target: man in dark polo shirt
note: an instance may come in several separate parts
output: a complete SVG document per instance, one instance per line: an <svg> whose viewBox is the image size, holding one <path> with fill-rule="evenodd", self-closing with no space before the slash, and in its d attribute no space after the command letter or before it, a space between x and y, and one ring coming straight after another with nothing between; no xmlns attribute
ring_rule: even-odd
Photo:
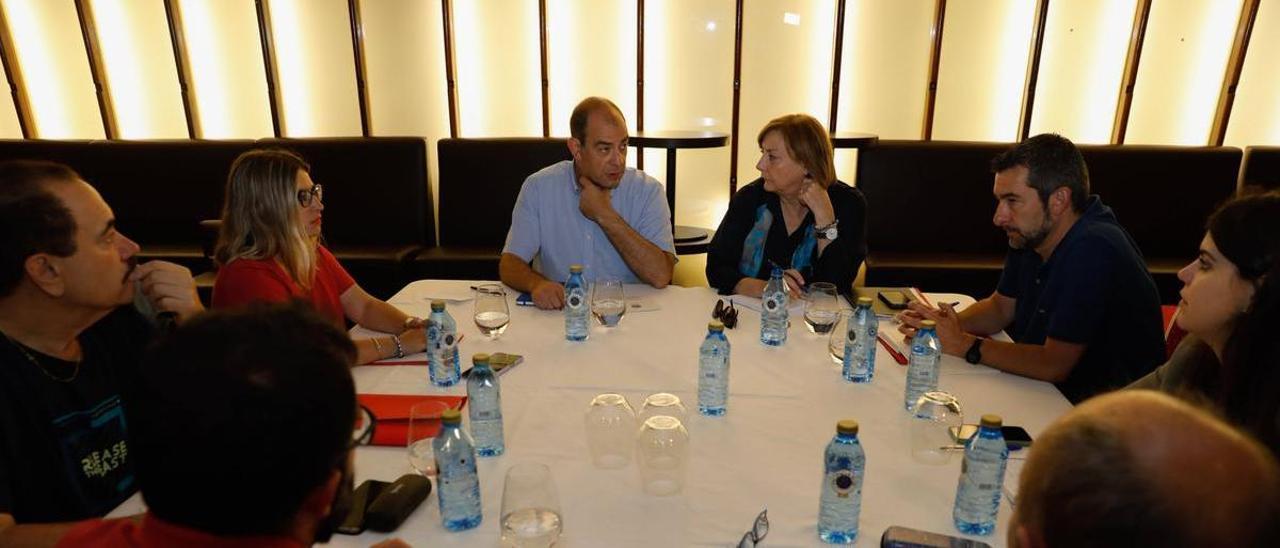
<svg viewBox="0 0 1280 548"><path fill-rule="evenodd" d="M901 315L902 330L911 335L923 319L935 319L943 352L1014 374L1052 382L1074 403L1105 391L1124 386L1150 371L1165 359L1159 296L1137 245L1098 196L1090 196L1088 170L1081 155L1072 142L1056 134L1043 134L1028 139L996 157L992 163L995 196L998 202L993 223L1007 233L1010 248L996 292L959 313L947 306L935 308L915 303ZM984 339L1006 329L1014 344Z"/></svg>

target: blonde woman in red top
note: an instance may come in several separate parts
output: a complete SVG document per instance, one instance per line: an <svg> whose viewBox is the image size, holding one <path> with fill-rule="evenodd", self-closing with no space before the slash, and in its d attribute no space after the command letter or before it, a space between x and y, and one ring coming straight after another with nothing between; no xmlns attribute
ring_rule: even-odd
<svg viewBox="0 0 1280 548"><path fill-rule="evenodd" d="M275 302L298 299L309 302L320 313L342 329L348 321L387 334L356 341L358 364L424 351L425 345L424 322L365 292L320 242L324 206L322 186L312 181L307 163L295 153L277 149L247 151L233 162L226 186L221 229L213 257L220 266L213 292L213 307L220 308L258 301Z"/></svg>

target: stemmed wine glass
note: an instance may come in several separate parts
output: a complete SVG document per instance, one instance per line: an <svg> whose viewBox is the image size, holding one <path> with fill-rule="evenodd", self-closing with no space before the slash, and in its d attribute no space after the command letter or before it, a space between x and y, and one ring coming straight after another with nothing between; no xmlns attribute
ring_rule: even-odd
<svg viewBox="0 0 1280 548"><path fill-rule="evenodd" d="M501 284L484 284L475 286L473 304L473 319L480 332L492 340L499 338L505 332L510 320L510 315L505 290Z"/></svg>

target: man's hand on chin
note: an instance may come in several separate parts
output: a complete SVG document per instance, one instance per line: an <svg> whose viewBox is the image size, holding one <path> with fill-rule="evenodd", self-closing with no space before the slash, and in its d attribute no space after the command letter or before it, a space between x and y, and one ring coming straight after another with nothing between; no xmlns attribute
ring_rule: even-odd
<svg viewBox="0 0 1280 548"><path fill-rule="evenodd" d="M579 175L578 179L579 193L579 208L583 215L594 222L599 222L602 217L614 214L610 198L610 191L603 188L586 176Z"/></svg>

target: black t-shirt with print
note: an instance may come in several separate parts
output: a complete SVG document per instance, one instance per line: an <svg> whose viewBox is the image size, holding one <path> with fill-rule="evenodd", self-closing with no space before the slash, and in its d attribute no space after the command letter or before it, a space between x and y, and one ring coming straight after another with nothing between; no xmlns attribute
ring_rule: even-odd
<svg viewBox="0 0 1280 548"><path fill-rule="evenodd" d="M79 336L84 358L77 374L75 363L55 359L0 336L0 512L12 513L18 523L65 521L103 516L138 490L128 450L124 405L126 389L135 384L142 353L151 336L151 326L131 307L121 307L96 323Z"/></svg>

